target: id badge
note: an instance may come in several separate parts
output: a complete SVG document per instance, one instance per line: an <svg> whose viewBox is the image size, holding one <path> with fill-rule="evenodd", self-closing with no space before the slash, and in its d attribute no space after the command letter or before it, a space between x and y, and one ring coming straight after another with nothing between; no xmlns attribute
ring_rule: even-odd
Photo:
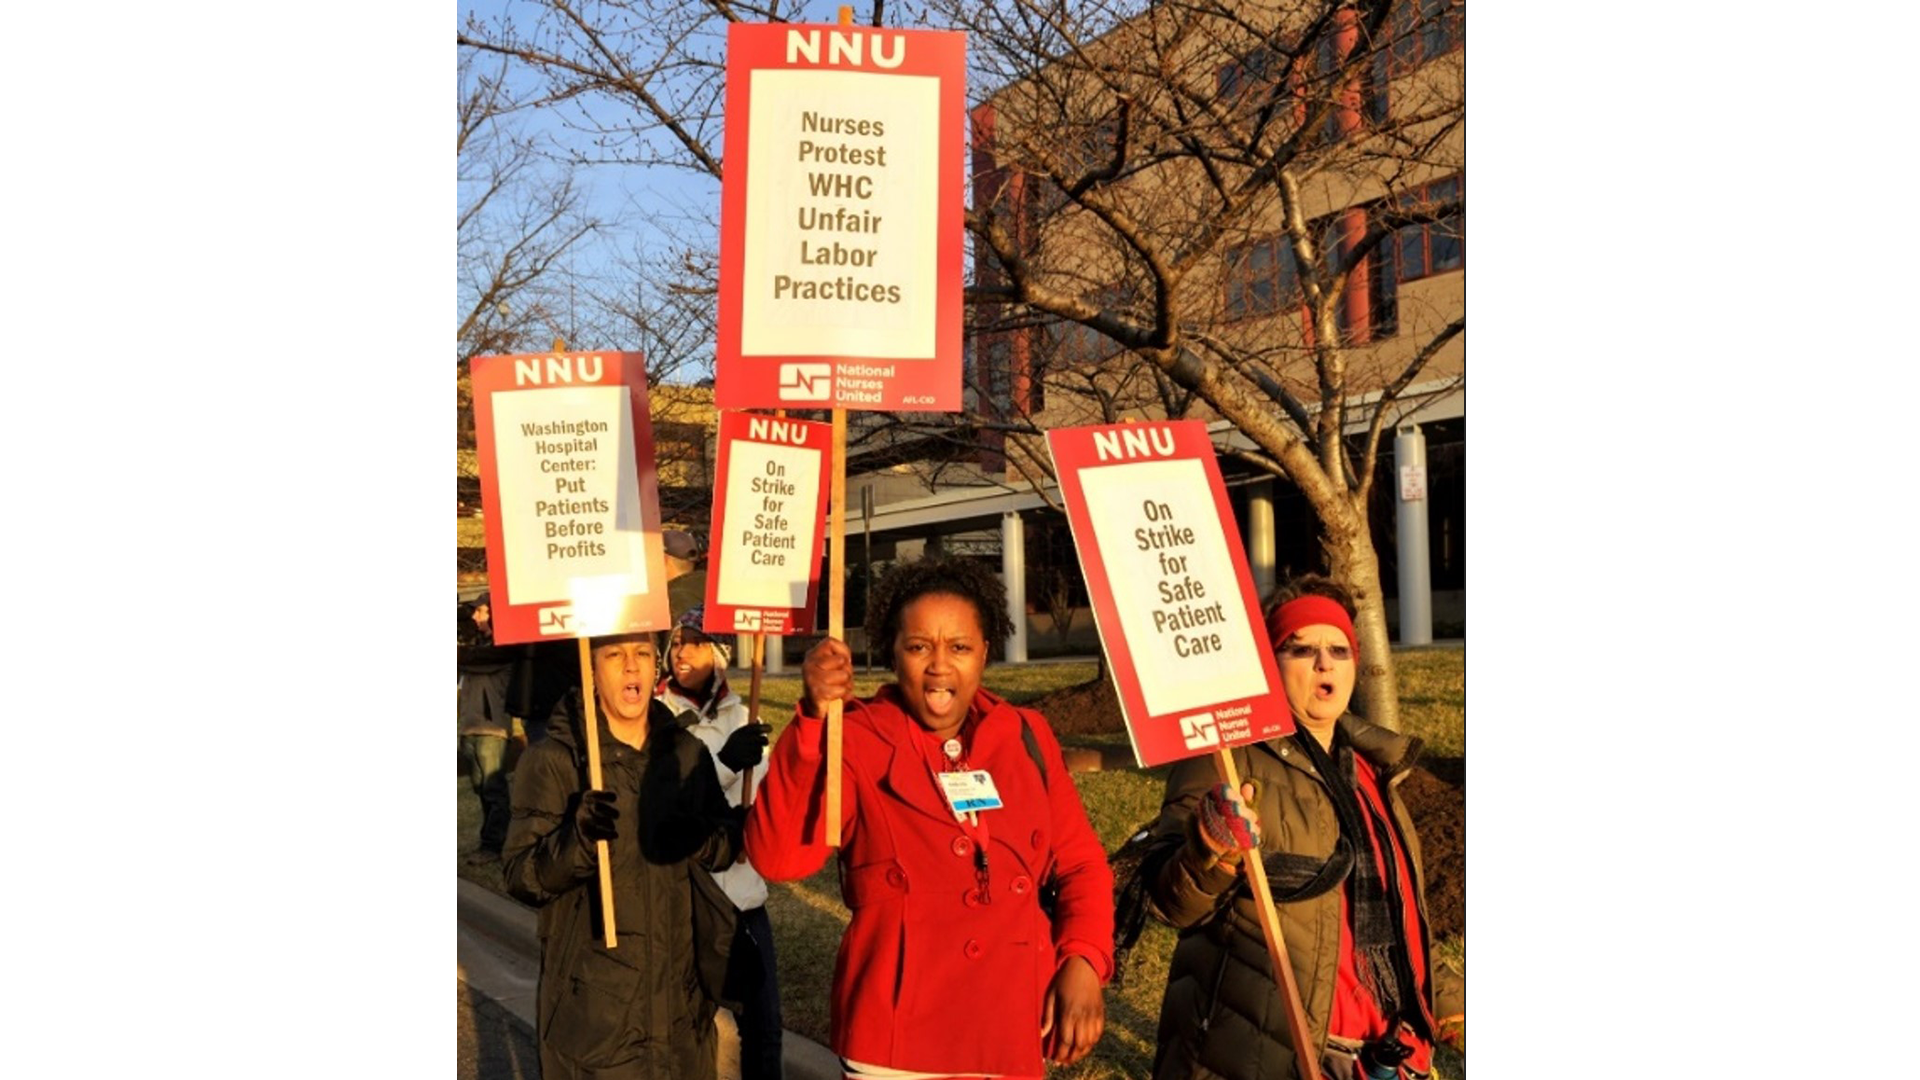
<svg viewBox="0 0 1920 1080"><path fill-rule="evenodd" d="M937 774L945 797L956 816L977 811L1000 808L1004 805L989 773L982 771L948 772Z"/></svg>

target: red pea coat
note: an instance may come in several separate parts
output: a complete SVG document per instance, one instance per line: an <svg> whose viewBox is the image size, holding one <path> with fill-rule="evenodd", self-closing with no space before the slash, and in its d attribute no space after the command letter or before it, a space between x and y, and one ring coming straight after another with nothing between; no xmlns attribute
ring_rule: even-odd
<svg viewBox="0 0 1920 1080"><path fill-rule="evenodd" d="M931 767L940 761L931 736L906 713L891 683L869 700L848 700L843 707L841 882L851 919L839 949L832 986L831 1045L836 1054L862 1063L929 1072L1039 1076L1044 1072L1040 1031L1043 995L1061 962L1083 956L1105 984L1112 976L1113 876L1049 726L1039 713L1014 707L984 689L977 691L961 732L970 771L988 771L1005 806L979 812L980 828L970 835L947 806ZM825 721L797 715L772 750L771 768L747 818L746 843L750 860L770 882L802 879L824 866ZM1051 923L1037 900L1050 872L1059 890ZM984 837L987 860L987 900L978 893L977 837ZM1043 778L1023 736L1023 716L1047 768Z"/></svg>

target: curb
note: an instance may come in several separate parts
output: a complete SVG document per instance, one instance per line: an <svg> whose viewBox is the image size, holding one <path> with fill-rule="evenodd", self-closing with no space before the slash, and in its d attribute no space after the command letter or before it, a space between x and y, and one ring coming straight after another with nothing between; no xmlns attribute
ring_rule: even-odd
<svg viewBox="0 0 1920 1080"><path fill-rule="evenodd" d="M463 878L458 878L459 923L480 931L498 943L531 958L537 966L539 951L537 927L539 918L533 909Z"/></svg>
<svg viewBox="0 0 1920 1080"><path fill-rule="evenodd" d="M458 877L458 925L484 938L503 951L513 954L536 972L539 964L538 915L532 908L465 879ZM842 1080L843 1073L839 1059L831 1050L788 1029L782 1037L783 1071L787 1080ZM531 1033L536 1030L535 1004L531 995L490 993L508 1013ZM723 1009L717 1022L724 1040L733 1037L732 1017ZM722 1065L729 1059L729 1049L722 1047ZM480 986L481 993L489 993L485 985Z"/></svg>

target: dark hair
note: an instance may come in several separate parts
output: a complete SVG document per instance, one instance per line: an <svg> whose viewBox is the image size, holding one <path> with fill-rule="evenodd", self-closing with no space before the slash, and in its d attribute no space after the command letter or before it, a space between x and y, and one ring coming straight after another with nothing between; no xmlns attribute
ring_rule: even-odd
<svg viewBox="0 0 1920 1080"><path fill-rule="evenodd" d="M633 631L631 632L594 636L589 639L589 651L594 651L607 644L617 644L633 638L642 638L651 644L657 659L664 659L664 650L661 633L657 631Z"/></svg>
<svg viewBox="0 0 1920 1080"><path fill-rule="evenodd" d="M1005 588L999 577L979 562L957 557L934 557L912 562L898 563L888 569L876 583L869 598L866 623L867 640L876 651L890 652L900 628L901 613L910 603L926 595L943 594L956 596L974 605L990 657L1000 652L1014 631Z"/></svg>
<svg viewBox="0 0 1920 1080"><path fill-rule="evenodd" d="M1276 587L1263 608L1263 615L1270 619L1278 608L1288 602L1303 596L1316 595L1330 599L1341 605L1350 620L1357 620L1357 611L1350 593L1345 587L1325 576L1315 573L1307 573L1290 578Z"/></svg>

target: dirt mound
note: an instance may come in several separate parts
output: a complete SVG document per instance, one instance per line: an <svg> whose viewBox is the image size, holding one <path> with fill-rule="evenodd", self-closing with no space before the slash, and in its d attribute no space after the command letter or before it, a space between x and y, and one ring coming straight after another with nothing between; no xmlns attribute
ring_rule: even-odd
<svg viewBox="0 0 1920 1080"><path fill-rule="evenodd" d="M1434 939L1464 934L1465 836L1464 759L1435 759L1426 766L1413 768L1400 788L1401 797L1407 805L1419 837L1426 879L1429 928ZM1457 786L1440 778L1450 771L1461 778Z"/></svg>
<svg viewBox="0 0 1920 1080"><path fill-rule="evenodd" d="M1125 730L1120 707L1111 680L1104 677L1058 690L1028 704L1044 716L1054 731L1066 741L1066 736L1106 733L1119 733Z"/></svg>
<svg viewBox="0 0 1920 1080"><path fill-rule="evenodd" d="M1464 933L1465 844L1464 758L1433 758L1412 769L1400 789L1419 836L1426 876L1429 928L1434 940ZM1103 678L1053 692L1029 704L1045 716L1064 745L1072 746L1075 735L1121 732L1125 729L1111 680Z"/></svg>

